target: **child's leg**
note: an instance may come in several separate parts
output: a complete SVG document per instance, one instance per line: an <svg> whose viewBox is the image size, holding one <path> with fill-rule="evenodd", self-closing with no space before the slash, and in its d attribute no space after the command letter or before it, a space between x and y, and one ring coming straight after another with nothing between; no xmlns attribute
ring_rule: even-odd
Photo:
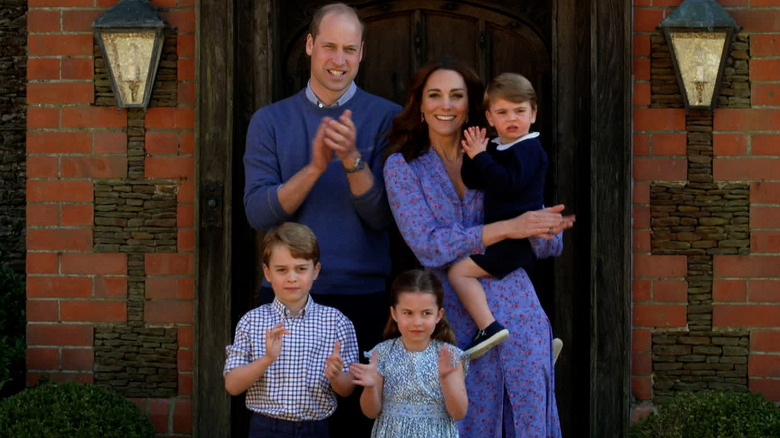
<svg viewBox="0 0 780 438"><path fill-rule="evenodd" d="M461 302L479 329L484 329L496 320L488 306L485 292L478 279L489 276L490 275L474 262L471 258L467 257L457 262L448 269L448 278Z"/></svg>

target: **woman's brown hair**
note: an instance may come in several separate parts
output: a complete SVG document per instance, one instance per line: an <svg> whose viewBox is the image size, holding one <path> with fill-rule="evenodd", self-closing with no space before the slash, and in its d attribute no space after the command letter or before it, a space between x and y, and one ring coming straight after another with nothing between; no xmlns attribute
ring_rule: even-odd
<svg viewBox="0 0 780 438"><path fill-rule="evenodd" d="M463 125L464 130L467 126L486 126L485 116L482 104L484 97L484 86L476 72L470 67L451 57L446 57L438 60L429 62L415 72L410 81L408 89L406 103L402 111L393 121L392 126L388 134L387 156L400 151L407 162L411 162L428 151L430 145L427 124L421 120L420 111L424 86L432 73L439 70L453 70L462 76L467 88L468 103L469 107L467 123Z"/></svg>
<svg viewBox="0 0 780 438"><path fill-rule="evenodd" d="M391 306L396 306L401 293L427 293L435 296L438 309L443 308L443 288L441 284L430 272L417 269L404 272L397 277L394 281L391 288ZM454 332L449 324L445 314L436 325L430 338L455 345L455 337ZM396 322L390 315L383 334L385 339L389 339L401 336Z"/></svg>

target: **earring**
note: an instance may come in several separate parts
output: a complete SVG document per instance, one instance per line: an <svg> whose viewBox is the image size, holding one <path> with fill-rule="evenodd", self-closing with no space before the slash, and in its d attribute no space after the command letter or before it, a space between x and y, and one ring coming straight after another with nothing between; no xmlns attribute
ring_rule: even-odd
<svg viewBox="0 0 780 438"><path fill-rule="evenodd" d="M420 113L421 117L421 122L423 122L424 124L425 120L424 113L422 112Z"/></svg>

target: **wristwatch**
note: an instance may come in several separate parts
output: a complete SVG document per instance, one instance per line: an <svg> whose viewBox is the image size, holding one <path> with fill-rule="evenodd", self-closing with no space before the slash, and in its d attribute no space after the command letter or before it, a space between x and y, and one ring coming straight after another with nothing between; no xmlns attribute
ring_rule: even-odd
<svg viewBox="0 0 780 438"><path fill-rule="evenodd" d="M354 173L359 171L365 168L365 163L360 155L355 159L353 167L344 169L346 173Z"/></svg>

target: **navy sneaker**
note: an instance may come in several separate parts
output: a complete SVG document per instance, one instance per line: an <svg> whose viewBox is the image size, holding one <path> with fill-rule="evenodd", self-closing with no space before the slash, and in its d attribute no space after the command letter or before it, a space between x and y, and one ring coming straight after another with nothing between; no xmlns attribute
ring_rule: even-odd
<svg viewBox="0 0 780 438"><path fill-rule="evenodd" d="M472 360L479 358L492 348L506 339L509 335L509 331L498 322L496 320L483 330L478 329L475 334L471 344L465 352L469 357Z"/></svg>

